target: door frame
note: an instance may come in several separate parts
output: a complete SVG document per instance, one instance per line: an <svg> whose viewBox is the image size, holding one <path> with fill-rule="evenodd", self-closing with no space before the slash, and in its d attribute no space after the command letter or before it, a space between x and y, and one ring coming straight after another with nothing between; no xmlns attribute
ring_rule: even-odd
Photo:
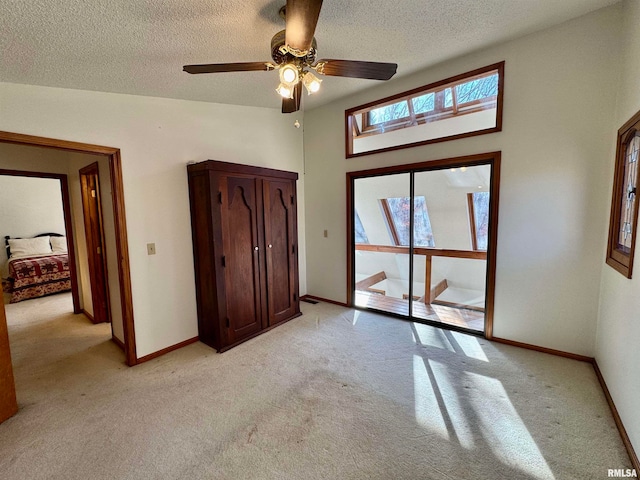
<svg viewBox="0 0 640 480"><path fill-rule="evenodd" d="M355 224L353 212L354 208L354 184L356 179L386 175L452 168L457 168L465 166L490 165L491 169L489 223L487 259L484 338L493 339L493 323L494 311L498 222L499 191L501 152L497 151L473 155L454 157L409 164L405 164L366 170L346 172L347 264L347 306L358 309L367 309L355 306L355 253L354 232ZM438 327L470 333L474 332L451 325L403 316L398 317L415 322L424 323ZM386 312L380 312L387 314L395 316Z"/></svg>
<svg viewBox="0 0 640 480"><path fill-rule="evenodd" d="M111 315L110 296L108 280L108 274L103 220L102 211L101 191L99 177L99 165L97 161L82 168L78 171L80 183L85 236L87 251L89 274L93 312L93 323L111 322ZM95 195L97 206L97 226L98 230L96 239L90 226L90 211L87 204L90 200L86 178L89 176L95 176L97 187L96 195ZM100 261L102 275L97 274L99 268L93 252L97 243L100 249ZM96 296L100 295L100 301L104 302L105 308L104 314L98 314L99 309L96 306ZM100 276L102 280L103 288L98 288L98 279Z"/></svg>
<svg viewBox="0 0 640 480"><path fill-rule="evenodd" d="M106 157L109 163L116 241L116 251L118 262L118 270L124 337L123 345L113 336L114 342L123 347L126 364L131 367L138 363L136 349L131 279L124 197L121 156L118 148L102 146L71 141L0 131L0 143L8 143L20 145L42 147L78 153L84 153Z"/></svg>

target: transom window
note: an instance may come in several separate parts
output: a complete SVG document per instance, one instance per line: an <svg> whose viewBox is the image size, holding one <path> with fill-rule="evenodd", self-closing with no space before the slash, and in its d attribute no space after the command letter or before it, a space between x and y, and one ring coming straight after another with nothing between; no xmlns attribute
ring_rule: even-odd
<svg viewBox="0 0 640 480"><path fill-rule="evenodd" d="M392 240L396 246L409 246L410 242L410 197L395 197L380 200ZM414 196L414 245L424 247L434 247L435 245L430 221L424 196Z"/></svg>
<svg viewBox="0 0 640 480"><path fill-rule="evenodd" d="M444 86L430 92L407 97L397 102L367 111L361 113L363 128L359 135L368 134L380 134L390 130L407 127L419 124L491 108L495 108L497 100L499 77L498 72L488 72L473 79L449 86Z"/></svg>
<svg viewBox="0 0 640 480"><path fill-rule="evenodd" d="M500 131L502 127L502 103L504 84L504 61L388 97L350 109L345 112L345 125L347 138L346 147L346 158L378 152L386 151Z"/></svg>

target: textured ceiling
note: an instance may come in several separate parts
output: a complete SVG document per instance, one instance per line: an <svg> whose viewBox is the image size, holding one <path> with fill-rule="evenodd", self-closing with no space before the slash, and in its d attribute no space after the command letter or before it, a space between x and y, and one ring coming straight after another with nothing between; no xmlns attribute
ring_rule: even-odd
<svg viewBox="0 0 640 480"><path fill-rule="evenodd" d="M0 0L0 81L275 108L280 108L280 100L274 90L277 85L277 72L253 72L192 75L182 72L183 64L211 63L270 60L270 38L285 25L277 14L284 0ZM405 75L473 50L545 28L611 4L616 0L324 0L316 33L320 58L336 58L399 63L397 76ZM320 93L303 99L303 106L309 109L374 85L377 81L326 77Z"/></svg>

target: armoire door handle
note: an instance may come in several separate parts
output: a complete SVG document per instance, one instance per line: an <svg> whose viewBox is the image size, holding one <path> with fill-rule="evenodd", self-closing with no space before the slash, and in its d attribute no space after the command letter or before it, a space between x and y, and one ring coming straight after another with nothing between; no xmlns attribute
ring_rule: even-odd
<svg viewBox="0 0 640 480"><path fill-rule="evenodd" d="M269 244L268 247L271 248L272 248L272 244Z"/></svg>
<svg viewBox="0 0 640 480"><path fill-rule="evenodd" d="M259 249L258 245L257 247L256 245L254 248L255 251L258 251Z"/></svg>

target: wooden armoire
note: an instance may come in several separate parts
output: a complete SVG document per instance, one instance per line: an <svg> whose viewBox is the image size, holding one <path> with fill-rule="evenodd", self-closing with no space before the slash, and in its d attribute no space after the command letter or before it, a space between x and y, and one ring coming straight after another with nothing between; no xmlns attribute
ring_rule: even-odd
<svg viewBox="0 0 640 480"><path fill-rule="evenodd" d="M195 269L199 337L201 341L221 352L299 315L296 185L297 173L210 160L188 166L188 173Z"/></svg>

